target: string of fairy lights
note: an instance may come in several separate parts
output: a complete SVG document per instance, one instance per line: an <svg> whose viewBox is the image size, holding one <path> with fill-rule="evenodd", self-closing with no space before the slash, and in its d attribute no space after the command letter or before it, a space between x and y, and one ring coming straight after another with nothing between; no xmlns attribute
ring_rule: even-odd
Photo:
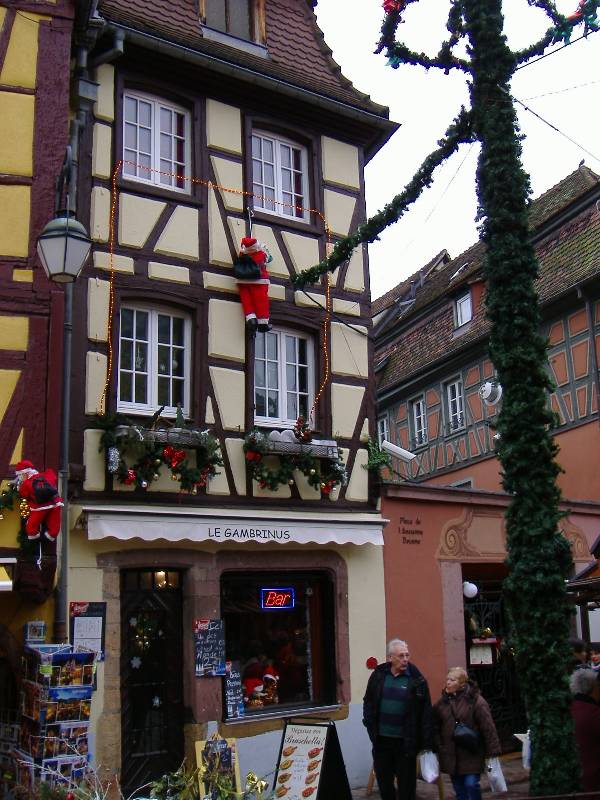
<svg viewBox="0 0 600 800"><path fill-rule="evenodd" d="M105 414L106 400L112 379L114 364L113 341L113 329L115 305L115 275L116 221L119 205L118 178L125 166L131 167L137 170L143 170L150 174L163 176L175 181L204 186L208 189L234 194L242 197L246 200L259 201L285 209L316 215L323 223L328 251L332 243L332 232L323 213L318 209L276 200L254 192L222 185L212 180L165 171L127 160L119 160L114 167L111 180L112 191L109 226L109 266L110 272L108 314L108 343L106 379L99 401L99 412ZM325 283L325 312L322 325L322 347L324 369L322 379L314 399L309 415L309 420L313 420L315 411L329 380L330 372L329 333L332 313L331 284L328 274Z"/></svg>

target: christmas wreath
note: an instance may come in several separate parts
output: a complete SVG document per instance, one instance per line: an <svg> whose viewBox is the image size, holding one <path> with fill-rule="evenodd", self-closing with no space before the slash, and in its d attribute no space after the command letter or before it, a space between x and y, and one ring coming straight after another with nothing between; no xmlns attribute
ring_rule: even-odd
<svg viewBox="0 0 600 800"><path fill-rule="evenodd" d="M165 465L171 470L171 480L179 483L179 491L196 495L199 489L204 488L210 479L218 474L217 467L223 465L219 442L210 431L186 427L179 409L175 429L186 433L188 438L193 437L193 446L182 448L160 440L167 431L135 426L127 419L119 415L106 415L98 418L98 426L104 430L100 440L100 449L105 452L108 473L115 475L120 483L147 490L153 481L158 480L160 468ZM195 463L191 460L195 453Z"/></svg>
<svg viewBox="0 0 600 800"><path fill-rule="evenodd" d="M275 491L281 485L293 485L295 481L293 475L296 469L305 475L310 486L320 490L322 494L328 496L334 488L340 485L345 486L347 482L347 475L341 452L338 447L337 458L320 458L313 455L308 447L305 451L290 453L272 452L270 440L266 434L254 428L246 435L243 446L247 467L252 478L257 481L260 488ZM299 421L295 429L297 440L304 444L308 443L307 426ZM265 460L269 455L278 458L278 466L270 466Z"/></svg>

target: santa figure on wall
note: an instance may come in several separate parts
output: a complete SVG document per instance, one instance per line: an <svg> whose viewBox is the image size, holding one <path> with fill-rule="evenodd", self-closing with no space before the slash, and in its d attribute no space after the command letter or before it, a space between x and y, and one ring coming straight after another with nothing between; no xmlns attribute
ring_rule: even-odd
<svg viewBox="0 0 600 800"><path fill-rule="evenodd" d="M58 495L56 474L51 468L39 473L31 461L24 460L17 463L15 467L16 481L19 495L27 501L30 508L30 512L26 522L26 534L30 541L39 539L42 531L48 540L55 541L60 531L61 519L62 498Z"/></svg>
<svg viewBox="0 0 600 800"><path fill-rule="evenodd" d="M241 241L239 255L234 264L234 274L237 282L246 322L247 329L252 337L257 331L266 332L271 329L268 291L270 282L266 266L272 259L266 247L252 237L244 237Z"/></svg>

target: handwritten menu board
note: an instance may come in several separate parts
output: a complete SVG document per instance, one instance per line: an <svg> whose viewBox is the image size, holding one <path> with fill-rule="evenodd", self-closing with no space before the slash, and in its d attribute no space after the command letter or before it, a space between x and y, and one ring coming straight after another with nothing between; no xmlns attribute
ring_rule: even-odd
<svg viewBox="0 0 600 800"><path fill-rule="evenodd" d="M309 797L316 798L318 793L329 726L316 724L287 723L284 732L280 756L275 779L274 797L289 800L304 800Z"/></svg>
<svg viewBox="0 0 600 800"><path fill-rule="evenodd" d="M225 688L226 719L237 718L244 716L243 688L241 678L241 667L239 661L226 661Z"/></svg>
<svg viewBox="0 0 600 800"><path fill-rule="evenodd" d="M223 620L195 619L194 624L195 658L195 673L197 677L206 676L226 676L225 649L225 632Z"/></svg>
<svg viewBox="0 0 600 800"><path fill-rule="evenodd" d="M224 739L215 734L210 740L195 741L196 761L199 768L199 783L200 797L204 800L217 800L222 796L217 784L225 784L234 795L241 796L241 786L236 739Z"/></svg>
<svg viewBox="0 0 600 800"><path fill-rule="evenodd" d="M97 652L96 658L99 662L104 659L104 646L106 611L106 602L100 601L95 602L87 601L72 601L69 605L70 639L74 648L79 647Z"/></svg>

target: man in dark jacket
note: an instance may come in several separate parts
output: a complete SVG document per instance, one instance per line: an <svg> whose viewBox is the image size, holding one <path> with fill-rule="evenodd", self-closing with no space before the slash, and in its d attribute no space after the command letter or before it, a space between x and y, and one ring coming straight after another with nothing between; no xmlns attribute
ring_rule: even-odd
<svg viewBox="0 0 600 800"><path fill-rule="evenodd" d="M400 639L392 639L387 646L388 661L376 667L369 680L363 702L363 721L373 745L374 768L382 800L414 800L416 793L416 757L420 750L433 750L433 733L431 700L427 682L420 672L409 660L410 656L407 644ZM397 783L397 790L394 785L395 778Z"/></svg>

